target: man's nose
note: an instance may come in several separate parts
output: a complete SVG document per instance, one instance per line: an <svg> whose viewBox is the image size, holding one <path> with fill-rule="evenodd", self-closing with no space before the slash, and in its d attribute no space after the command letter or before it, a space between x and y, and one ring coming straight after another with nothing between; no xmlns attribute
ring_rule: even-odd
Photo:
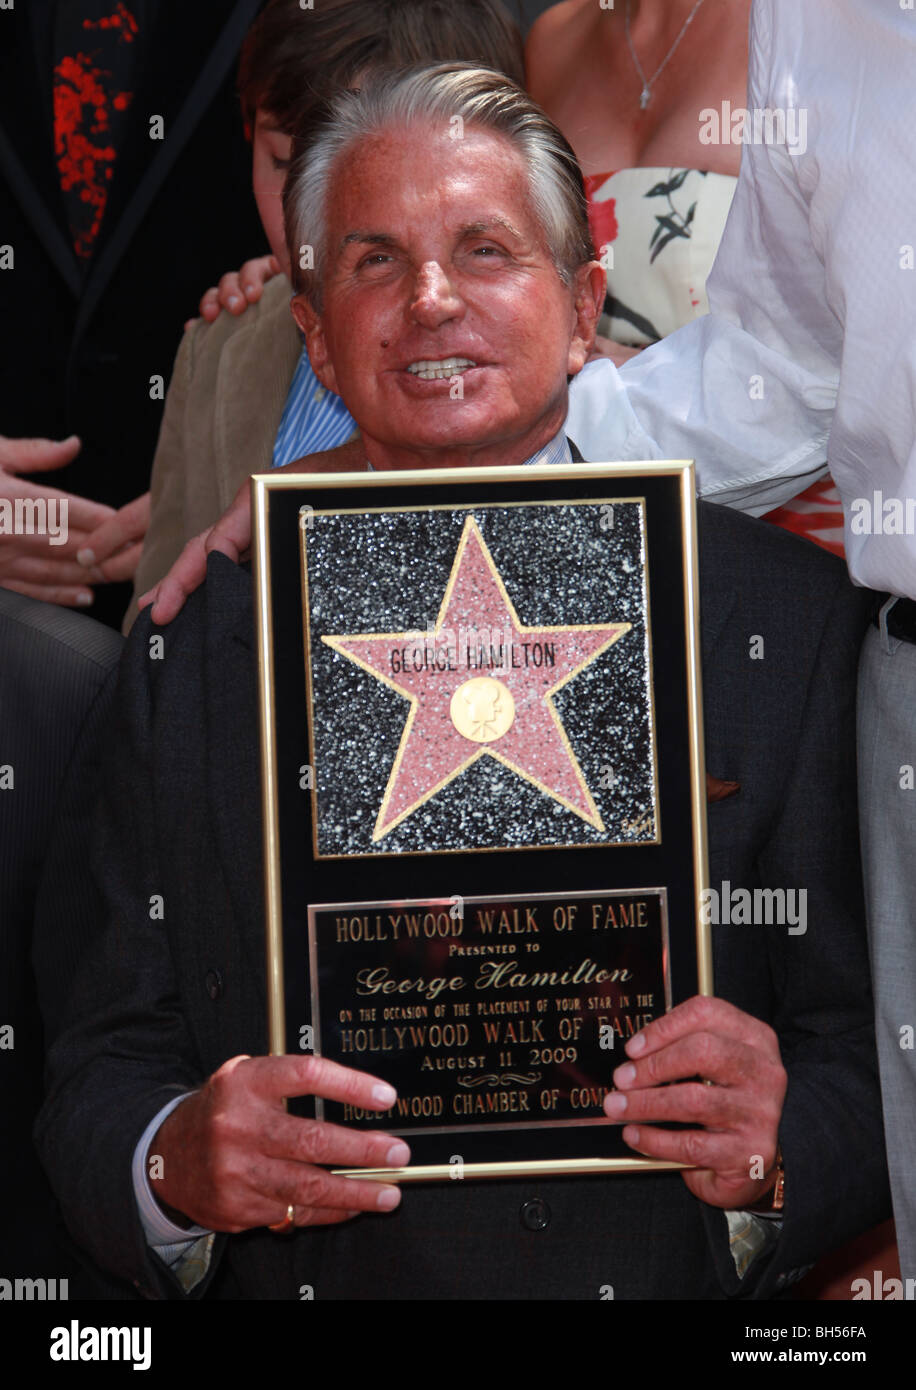
<svg viewBox="0 0 916 1390"><path fill-rule="evenodd" d="M435 327L463 312L463 301L451 279L438 262L431 261L423 264L417 272L410 312L415 321L425 327Z"/></svg>

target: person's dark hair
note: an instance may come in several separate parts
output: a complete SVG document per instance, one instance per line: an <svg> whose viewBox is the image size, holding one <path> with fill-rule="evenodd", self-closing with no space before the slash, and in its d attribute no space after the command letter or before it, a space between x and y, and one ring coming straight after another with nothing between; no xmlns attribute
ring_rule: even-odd
<svg viewBox="0 0 916 1390"><path fill-rule="evenodd" d="M499 70L521 85L525 84L522 34L500 0L317 0L314 10L301 8L297 0L271 0L247 34L241 52L238 84L244 119L252 127L257 109L268 111L281 130L307 140L310 129L320 118L329 99L370 68L399 69L432 62L465 61Z"/></svg>

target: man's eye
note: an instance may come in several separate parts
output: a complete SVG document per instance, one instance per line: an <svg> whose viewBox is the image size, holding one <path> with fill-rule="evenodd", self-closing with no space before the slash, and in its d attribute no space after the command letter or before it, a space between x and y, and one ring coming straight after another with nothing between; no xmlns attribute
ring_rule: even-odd
<svg viewBox="0 0 916 1390"><path fill-rule="evenodd" d="M391 257L385 253L377 252L379 253L372 253L364 258L360 263L360 268L378 268L388 264L391 260Z"/></svg>
<svg viewBox="0 0 916 1390"><path fill-rule="evenodd" d="M279 172L288 170L291 167L292 159L282 159L276 156L272 156L272 163L275 171Z"/></svg>
<svg viewBox="0 0 916 1390"><path fill-rule="evenodd" d="M494 260L503 258L505 253L502 248L491 244L484 244L472 248L471 254L474 258L481 259L489 259Z"/></svg>

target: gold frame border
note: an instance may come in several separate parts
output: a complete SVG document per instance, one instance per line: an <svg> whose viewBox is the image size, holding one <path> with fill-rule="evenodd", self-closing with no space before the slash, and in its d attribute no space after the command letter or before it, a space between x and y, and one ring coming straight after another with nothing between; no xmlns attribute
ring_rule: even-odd
<svg viewBox="0 0 916 1390"><path fill-rule="evenodd" d="M616 1158L612 1159L575 1159L482 1163L467 1163L462 1165L462 1177L475 1179L520 1178L550 1176L607 1175L620 1172L678 1171L691 1166L664 1160ZM333 1169L334 1175L390 1184L451 1180L455 1179L455 1168L448 1165L416 1165L406 1168L376 1169Z"/></svg>
<svg viewBox="0 0 916 1390"><path fill-rule="evenodd" d="M699 591L695 475L693 460L642 461L603 463L345 473L290 473L256 474L251 476L252 552L255 595L261 761L262 822L269 1055L284 1055L286 1043L275 721L272 709L275 678L269 557L270 543L270 491L308 488L314 490L377 488L380 483L393 488L427 485L641 477L678 477L680 482L686 646L687 686L694 869L698 992L707 996L713 992L711 933L700 914L701 895L708 883L705 763L700 676ZM478 1179L677 1170L689 1165L627 1156L614 1159L566 1159L465 1164L464 1177ZM450 1180L454 1174L448 1165L416 1165L403 1169L333 1170L342 1175L389 1183Z"/></svg>

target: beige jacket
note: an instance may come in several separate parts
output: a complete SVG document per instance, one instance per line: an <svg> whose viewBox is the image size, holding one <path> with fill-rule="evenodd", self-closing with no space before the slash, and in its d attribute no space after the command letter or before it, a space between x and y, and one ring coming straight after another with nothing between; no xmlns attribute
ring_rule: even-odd
<svg viewBox="0 0 916 1390"><path fill-rule="evenodd" d="M221 517L246 477L271 468L274 441L300 353L301 341L289 308L292 289L286 276L278 276L267 285L261 299L238 319L224 312L212 325L200 320L186 331L176 357L152 470L151 491L151 519L135 577L134 594L122 628L127 633L137 614L137 598L165 575L188 540Z"/></svg>

